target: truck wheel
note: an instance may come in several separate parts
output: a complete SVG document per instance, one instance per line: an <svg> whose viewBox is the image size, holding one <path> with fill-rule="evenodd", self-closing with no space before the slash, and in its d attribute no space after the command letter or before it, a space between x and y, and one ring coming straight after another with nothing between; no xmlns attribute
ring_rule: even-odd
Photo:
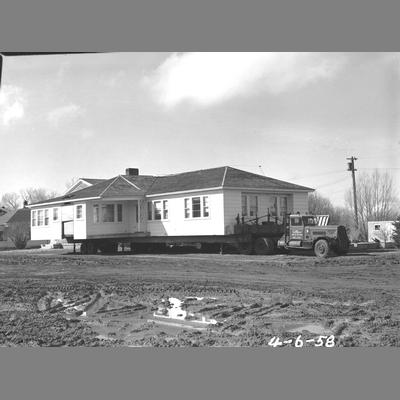
<svg viewBox="0 0 400 400"><path fill-rule="evenodd" d="M258 255L270 255L274 253L275 251L276 246L275 245L275 241L271 238L267 238L261 237L256 239L254 246L255 253Z"/></svg>
<svg viewBox="0 0 400 400"><path fill-rule="evenodd" d="M324 258L328 257L330 250L329 244L326 239L321 239L317 241L314 246L314 251L315 255L319 258Z"/></svg>
<svg viewBox="0 0 400 400"><path fill-rule="evenodd" d="M339 255L345 255L348 253L349 247L349 240L344 226L339 226L338 229L338 244L336 253Z"/></svg>

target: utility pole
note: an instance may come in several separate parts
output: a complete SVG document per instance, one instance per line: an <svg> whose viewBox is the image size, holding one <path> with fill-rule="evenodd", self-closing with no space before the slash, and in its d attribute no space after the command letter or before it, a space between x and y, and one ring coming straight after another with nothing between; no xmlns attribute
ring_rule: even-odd
<svg viewBox="0 0 400 400"><path fill-rule="evenodd" d="M348 171L352 171L353 189L354 208L355 218L355 226L357 230L358 228L358 217L357 202L356 189L355 172L358 169L355 169L354 163L357 158L356 159L353 155L351 158L348 158L346 159L351 161L349 162L348 163Z"/></svg>

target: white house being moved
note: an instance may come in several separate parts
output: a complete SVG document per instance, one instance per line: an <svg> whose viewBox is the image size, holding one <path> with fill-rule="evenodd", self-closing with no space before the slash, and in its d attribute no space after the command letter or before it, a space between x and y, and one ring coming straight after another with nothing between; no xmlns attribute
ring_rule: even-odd
<svg viewBox="0 0 400 400"><path fill-rule="evenodd" d="M234 226L238 223L238 219L256 219L261 223L271 218L282 219L285 213L292 212L304 213L308 211L308 195L313 189L237 169L228 166L162 176L140 175L138 169L127 168L125 175L119 175L107 180L102 180L78 189L69 190L62 196L31 205L31 235L33 240L49 240L66 238L70 241L80 242L116 238L129 242L136 241L140 238L162 238L169 237L182 240L182 238L230 235L234 233Z"/></svg>

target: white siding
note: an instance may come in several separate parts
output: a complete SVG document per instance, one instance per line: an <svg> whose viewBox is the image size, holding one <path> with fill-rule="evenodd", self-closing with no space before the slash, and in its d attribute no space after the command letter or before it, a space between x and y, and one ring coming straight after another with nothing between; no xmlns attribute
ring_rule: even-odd
<svg viewBox="0 0 400 400"><path fill-rule="evenodd" d="M275 201L275 197L278 197L278 203L279 203L279 198L283 197L287 197L287 212L293 212L296 204L299 208L300 203L295 196L297 194L287 193L265 193L253 191L239 190L224 190L224 226L225 234L230 234L234 232L234 226L236 223L237 214L241 217L242 213L242 194L249 195L256 195L258 199L258 215L260 222L267 220L268 213L270 213L272 219L273 210ZM305 209L301 206L300 212L306 211L308 207ZM251 219L252 217L246 215L245 220ZM303 197L309 198L306 192ZM279 204L278 204L278 215L280 211ZM300 195L299 199L302 199Z"/></svg>
<svg viewBox="0 0 400 400"><path fill-rule="evenodd" d="M136 216L137 200L111 201L98 201L94 200L87 202L86 213L86 217L87 237L102 235L103 236L109 234L115 235L116 234L131 234L137 232L138 225L136 221ZM96 204L100 205L109 204L115 204L115 214L117 205L118 204L122 204L122 222L101 222L95 223L94 218L93 205Z"/></svg>
<svg viewBox="0 0 400 400"><path fill-rule="evenodd" d="M45 208L31 209L31 240L42 240L61 239L61 207L46 207ZM42 210L44 216L44 210L49 210L49 221L48 225L44 225L38 226L37 223L37 211ZM59 217L57 221L53 221L53 208L59 208ZM32 226L32 219L33 211L36 211L36 226Z"/></svg>
<svg viewBox="0 0 400 400"><path fill-rule="evenodd" d="M186 196L182 194L178 196L174 195L154 197L147 199L147 201L164 200L168 200L168 220L152 220L147 221L147 230L153 236L174 236L197 235L220 235L224 234L224 221L223 196L222 191L201 191L191 193ZM184 212L185 208L184 203L185 198L197 197L198 196L208 196L209 208L209 217L199 218L185 218ZM147 217L147 208L146 215Z"/></svg>
<svg viewBox="0 0 400 400"><path fill-rule="evenodd" d="M87 209L86 204L78 204L74 205L74 239L86 239L87 232L86 225L87 221L86 212ZM77 217L77 209L78 207L82 207L82 216L79 220Z"/></svg>
<svg viewBox="0 0 400 400"><path fill-rule="evenodd" d="M372 242L376 239L382 242L393 242L393 234L394 230L393 221L368 221L368 242Z"/></svg>

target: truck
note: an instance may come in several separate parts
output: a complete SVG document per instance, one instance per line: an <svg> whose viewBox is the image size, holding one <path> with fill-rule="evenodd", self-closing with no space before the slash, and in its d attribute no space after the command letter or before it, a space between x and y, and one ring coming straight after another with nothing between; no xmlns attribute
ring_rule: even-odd
<svg viewBox="0 0 400 400"><path fill-rule="evenodd" d="M85 240L69 240L75 242L81 242L81 254L94 254L99 250L103 253L111 253L117 251L119 243L128 243L132 252L138 253L163 251L166 247L187 246L193 246L199 249L206 249L215 250L219 247L221 254L226 247L234 248L242 254L271 255L279 251L298 250L311 250L319 258L325 258L332 255L346 255L349 249L350 243L345 227L341 225L333 225L319 226L317 216L308 214L286 214L281 221L277 218L271 219L268 214L268 220L260 223L258 217L246 221L243 217L237 216L233 234L223 235L175 236L146 236L124 237L120 236Z"/></svg>

